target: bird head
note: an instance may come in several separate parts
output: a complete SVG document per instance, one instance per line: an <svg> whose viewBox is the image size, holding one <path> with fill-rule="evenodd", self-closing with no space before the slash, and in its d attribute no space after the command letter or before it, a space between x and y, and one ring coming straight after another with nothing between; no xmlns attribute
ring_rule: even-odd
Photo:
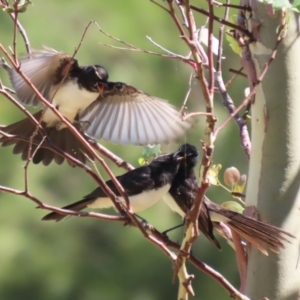
<svg viewBox="0 0 300 300"><path fill-rule="evenodd" d="M186 143L187 144L184 144L179 148L177 152L174 153L177 159L177 161L180 161L180 165L184 166L188 166L193 167L197 164L197 161L199 156L199 152L196 148L196 147L190 144Z"/></svg>
<svg viewBox="0 0 300 300"><path fill-rule="evenodd" d="M103 86L107 81L109 77L108 73L105 68L99 65L90 65L92 66L87 66L82 68L82 72L79 76L78 81L81 85L91 91L95 92L99 92L100 87L102 88Z"/></svg>

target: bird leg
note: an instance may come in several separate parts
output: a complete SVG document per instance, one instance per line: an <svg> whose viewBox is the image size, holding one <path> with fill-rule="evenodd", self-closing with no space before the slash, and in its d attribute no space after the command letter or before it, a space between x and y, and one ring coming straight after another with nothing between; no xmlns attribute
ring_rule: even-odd
<svg viewBox="0 0 300 300"><path fill-rule="evenodd" d="M185 222L184 220L184 222L176 226L166 230L162 232L162 236L163 235L167 236L167 233L171 231L184 226Z"/></svg>

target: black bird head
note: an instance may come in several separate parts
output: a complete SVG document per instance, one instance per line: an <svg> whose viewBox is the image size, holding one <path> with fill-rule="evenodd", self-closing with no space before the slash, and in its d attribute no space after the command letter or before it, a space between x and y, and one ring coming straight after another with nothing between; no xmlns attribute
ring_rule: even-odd
<svg viewBox="0 0 300 300"><path fill-rule="evenodd" d="M193 168L196 166L199 155L199 153L197 149L193 145L186 143L181 146L175 154L176 155L182 158L178 160L181 160L180 166Z"/></svg>
<svg viewBox="0 0 300 300"><path fill-rule="evenodd" d="M98 92L102 89L103 85L103 83L106 83L109 77L108 73L105 68L99 65L94 65L90 66L87 66L82 68L82 72L79 74L78 79L78 84L90 91L97 92Z"/></svg>

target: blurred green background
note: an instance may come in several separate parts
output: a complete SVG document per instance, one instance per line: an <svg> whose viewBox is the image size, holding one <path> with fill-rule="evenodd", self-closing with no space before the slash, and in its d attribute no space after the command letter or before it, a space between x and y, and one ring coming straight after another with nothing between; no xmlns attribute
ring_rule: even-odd
<svg viewBox="0 0 300 300"><path fill-rule="evenodd" d="M59 223L39 221L48 212L35 209L35 204L27 199L1 192L0 197L0 300L33 299L73 299L120 299L145 300L176 299L178 284L172 282L173 272L172 263L159 249L142 237L139 231L121 224L93 219L72 217ZM162 46L176 53L187 55L188 51L168 14L149 1L134 0L94 1L90 0L80 1L41 0L35 2L20 18L33 48L40 48L44 45L72 54L79 41L88 22L94 19L107 32L135 46L154 51L162 52L145 38L149 36ZM77 57L81 64L101 64L109 71L111 81L123 81L153 95L167 99L178 106L182 103L188 88L188 82L191 68L182 62L139 53L112 49L99 45L99 43L118 44L102 35L93 24L89 29ZM81 198L96 187L95 182L80 168L72 169L65 163L60 166L54 164L47 167L40 165L29 165L29 187L32 194L48 204L63 206ZM238 288L239 282L234 253L224 241L218 237L224 247L221 253L201 235L192 252L201 260L220 272ZM240 146L239 132L235 124L231 123L220 134L215 144L214 163L220 163L224 168L234 165L243 173L247 173L247 157ZM24 187L24 165L19 156L11 155L12 147L0 148L0 184L19 189ZM213 300L218 299L230 299L229 295L213 280L188 264L189 272L196 275L193 284L197 299ZM181 222L180 217L175 215L162 201L141 215L160 230L164 230ZM199 117L198 122L190 132L178 142L161 146L164 152L176 150L184 140L194 144L200 149L200 140L204 138L205 117ZM137 167L142 147L124 146L102 143L109 149ZM0 124L9 124L24 117L5 97L0 95ZM12 45L13 22L5 12L0 11L0 42L7 48ZM230 67L239 69L239 57L226 45L224 52L224 77L226 82L231 76L227 71ZM202 111L204 106L200 89L194 79L188 105L190 111ZM240 103L246 83L244 79L239 79L228 89L236 104ZM219 203L229 200L230 196L217 187L211 187L207 196ZM221 104L220 96L216 95L216 112L219 126L228 114ZM170 233L170 237L177 241L182 239L182 229ZM10 87L6 72L1 69L0 74L2 82ZM18 53L25 53L22 39L18 35ZM125 172L108 162L116 175ZM206 19L196 16L199 27ZM102 172L103 177L107 179L106 173Z"/></svg>

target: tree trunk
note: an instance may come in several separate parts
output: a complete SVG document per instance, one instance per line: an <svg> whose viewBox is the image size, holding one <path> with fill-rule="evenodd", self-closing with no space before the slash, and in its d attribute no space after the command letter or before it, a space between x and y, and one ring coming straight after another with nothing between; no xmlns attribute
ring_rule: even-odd
<svg viewBox="0 0 300 300"><path fill-rule="evenodd" d="M271 300L299 299L300 280L299 251L300 223L300 195L299 191L300 183L300 60L299 15L292 12L288 16L287 32L285 37L279 46L277 54L259 88L256 95L255 102L252 107L252 150L250 162L249 177L246 202L247 206L256 206L259 214L262 219L284 229L298 238L293 240L277 255L270 252L267 258L255 249L250 250L247 276L246 293L251 299L257 300L266 297ZM252 58L256 68L256 74L259 75L276 44L277 30L280 24L280 12L278 11L275 18L267 14L267 6L254 1L255 10L252 17L260 21L261 25L258 30L261 43L252 43L250 47Z"/></svg>

